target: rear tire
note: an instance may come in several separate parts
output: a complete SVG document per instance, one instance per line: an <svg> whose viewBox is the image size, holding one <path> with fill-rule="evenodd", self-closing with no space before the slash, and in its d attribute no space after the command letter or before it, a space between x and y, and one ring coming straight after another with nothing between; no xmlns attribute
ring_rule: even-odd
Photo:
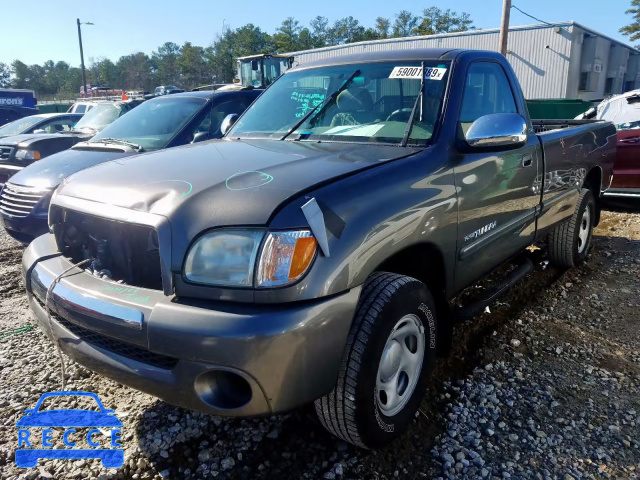
<svg viewBox="0 0 640 480"><path fill-rule="evenodd" d="M592 191L588 189L582 189L577 204L576 211L569 219L553 229L549 236L549 255L550 261L554 266L565 269L580 265L586 260L592 237L593 226L596 218L596 209L595 200Z"/></svg>
<svg viewBox="0 0 640 480"><path fill-rule="evenodd" d="M315 401L316 413L323 426L331 433L345 441L364 448L379 448L404 432L417 411L427 388L436 355L437 324L433 297L425 285L414 278L391 273L379 272L370 276L364 286L349 335L336 385L332 392Z"/></svg>

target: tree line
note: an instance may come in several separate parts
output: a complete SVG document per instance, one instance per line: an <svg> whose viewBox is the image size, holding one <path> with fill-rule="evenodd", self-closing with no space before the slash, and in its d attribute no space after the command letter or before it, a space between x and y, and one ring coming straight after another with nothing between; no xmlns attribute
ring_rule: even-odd
<svg viewBox="0 0 640 480"><path fill-rule="evenodd" d="M378 17L373 26L366 27L352 16L339 19L331 23L326 17L316 16L307 27L292 17L287 17L273 33L268 33L253 24L247 24L235 29L225 28L207 48L187 42L180 46L172 42L166 42L150 54L140 52L122 56L115 62L106 58L90 59L86 68L87 82L128 90L137 89L152 91L158 85L177 85L185 90L204 84L232 82L236 74L236 59L241 56L264 53L284 53L370 40L466 31L474 28L469 14L430 6L418 15L403 9L391 19ZM49 60L40 65L28 65L19 60L15 60L9 65L0 62L0 87L33 89L40 96L65 95L77 95L82 84L80 68L70 65L66 62Z"/></svg>

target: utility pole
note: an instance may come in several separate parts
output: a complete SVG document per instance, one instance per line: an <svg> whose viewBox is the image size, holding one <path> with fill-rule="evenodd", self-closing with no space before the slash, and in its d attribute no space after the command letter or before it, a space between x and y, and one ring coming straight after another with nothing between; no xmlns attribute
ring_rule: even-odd
<svg viewBox="0 0 640 480"><path fill-rule="evenodd" d="M83 50L81 32L81 23L78 17L77 22L79 44L81 59L82 84L82 90L85 96L87 95L86 88L86 77L84 61L83 54Z"/></svg>
<svg viewBox="0 0 640 480"><path fill-rule="evenodd" d="M503 55L507 55L508 36L510 19L511 0L503 0L503 6L501 26L499 40L499 52Z"/></svg>

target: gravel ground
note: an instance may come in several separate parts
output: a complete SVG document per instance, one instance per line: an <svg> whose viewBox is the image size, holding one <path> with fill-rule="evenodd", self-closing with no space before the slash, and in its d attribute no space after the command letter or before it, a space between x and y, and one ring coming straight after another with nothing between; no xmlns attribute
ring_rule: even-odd
<svg viewBox="0 0 640 480"><path fill-rule="evenodd" d="M125 465L117 470L104 469L97 460L41 461L36 469L24 470L15 467L16 422L26 408L31 408L42 393L61 388L56 351L29 315L19 271L22 248L2 233L0 237L0 478L141 478L279 478L373 479L410 478L640 478L640 215L620 208L605 212L588 263L581 268L562 274L549 268L537 270L484 314L455 328L452 358L439 362L434 373L433 386L408 434L380 452L365 452L331 438L305 409L286 415L252 419L228 419L182 410L97 375L67 360L68 389L96 391L107 408L114 408L124 424ZM28 325L35 328L3 338L2 332Z"/></svg>

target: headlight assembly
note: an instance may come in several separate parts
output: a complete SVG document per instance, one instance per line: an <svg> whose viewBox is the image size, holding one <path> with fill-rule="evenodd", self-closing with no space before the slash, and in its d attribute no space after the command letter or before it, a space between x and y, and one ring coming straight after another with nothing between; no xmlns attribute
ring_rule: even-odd
<svg viewBox="0 0 640 480"><path fill-rule="evenodd" d="M42 157L41 156L40 152L36 150L18 149L15 155L15 158L19 160L38 160Z"/></svg>
<svg viewBox="0 0 640 480"><path fill-rule="evenodd" d="M287 285L301 278L308 270L315 256L317 244L315 239L309 230L270 232L265 234L265 230L248 228L246 229L226 229L214 230L203 235L191 246L185 262L184 275L187 280L196 283L222 287L274 287Z"/></svg>
<svg viewBox="0 0 640 480"><path fill-rule="evenodd" d="M209 232L198 239L191 247L186 259L184 273L186 278L191 282L218 286L247 287L253 287L254 268L259 246L264 235L264 230L251 229L235 230L220 229Z"/></svg>

